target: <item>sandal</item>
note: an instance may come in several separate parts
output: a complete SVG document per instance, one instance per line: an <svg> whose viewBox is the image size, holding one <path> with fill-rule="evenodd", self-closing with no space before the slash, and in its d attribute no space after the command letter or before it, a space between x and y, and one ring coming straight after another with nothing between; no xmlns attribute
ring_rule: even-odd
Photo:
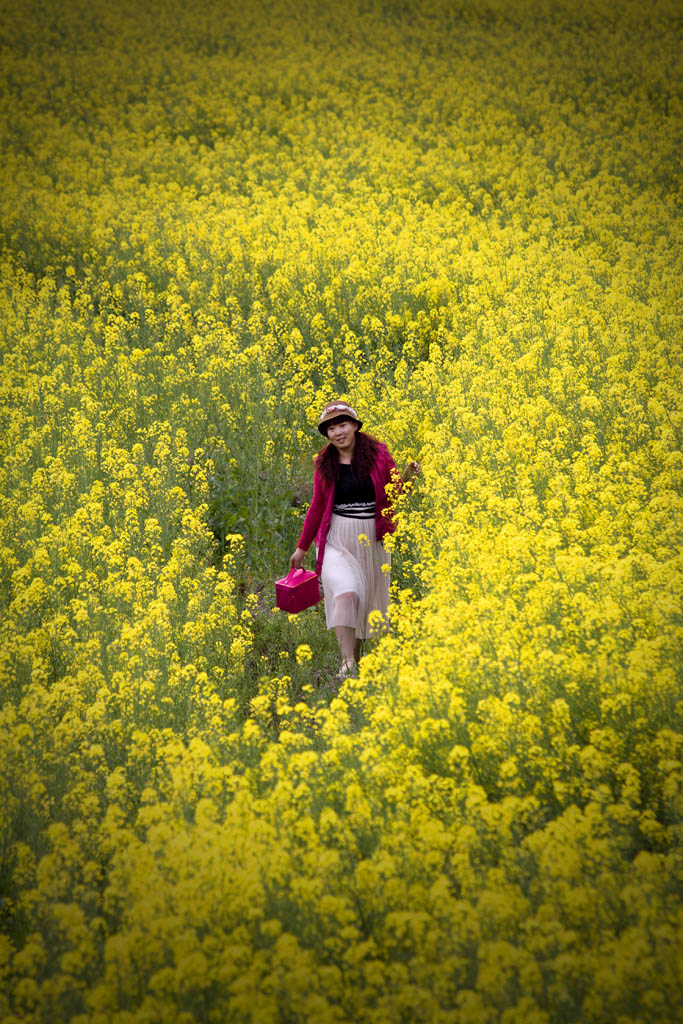
<svg viewBox="0 0 683 1024"><path fill-rule="evenodd" d="M357 666L355 661L351 660L344 660L338 673L335 679L335 684L341 684L345 679L354 674L355 670Z"/></svg>

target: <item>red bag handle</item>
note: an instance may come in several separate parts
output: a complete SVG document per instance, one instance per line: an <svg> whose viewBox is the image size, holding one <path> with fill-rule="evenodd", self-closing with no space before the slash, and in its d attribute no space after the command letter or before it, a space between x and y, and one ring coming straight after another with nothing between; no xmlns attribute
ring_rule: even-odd
<svg viewBox="0 0 683 1024"><path fill-rule="evenodd" d="M303 572L307 571L300 567L292 567L289 572L286 578L286 583L290 583L292 580L294 575L298 572Z"/></svg>

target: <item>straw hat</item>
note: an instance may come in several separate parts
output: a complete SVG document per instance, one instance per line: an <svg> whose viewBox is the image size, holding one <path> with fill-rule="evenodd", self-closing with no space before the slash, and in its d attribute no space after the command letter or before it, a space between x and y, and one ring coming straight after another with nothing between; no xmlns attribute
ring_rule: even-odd
<svg viewBox="0 0 683 1024"><path fill-rule="evenodd" d="M318 425L318 429L323 436L327 436L327 429L325 425L330 421L339 417L343 416L354 421L358 424L358 429L362 428L362 422L358 417L354 409L346 402L339 400L332 400L326 404L321 414Z"/></svg>

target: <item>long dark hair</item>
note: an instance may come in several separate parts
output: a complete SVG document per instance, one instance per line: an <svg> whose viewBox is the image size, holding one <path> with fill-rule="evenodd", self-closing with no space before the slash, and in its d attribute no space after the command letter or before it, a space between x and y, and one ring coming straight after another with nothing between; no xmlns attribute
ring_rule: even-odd
<svg viewBox="0 0 683 1024"><path fill-rule="evenodd" d="M352 472L360 479L369 477L376 460L380 442L373 436L358 430L355 435L355 442L351 465ZM339 455L337 450L331 442L321 450L316 461L316 466L324 482L331 485L337 480L339 474Z"/></svg>

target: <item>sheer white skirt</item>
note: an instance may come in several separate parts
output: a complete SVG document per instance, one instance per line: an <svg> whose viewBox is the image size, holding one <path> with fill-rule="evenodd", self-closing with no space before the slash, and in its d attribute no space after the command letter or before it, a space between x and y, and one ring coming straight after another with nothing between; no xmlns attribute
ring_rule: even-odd
<svg viewBox="0 0 683 1024"><path fill-rule="evenodd" d="M381 623L372 627L368 620L371 613L376 610L386 617L389 601L391 555L385 548L384 543L375 540L375 519L354 519L333 514L327 536L321 571L321 580L324 598L327 628L338 626L349 626L355 629L357 638L364 639L382 629Z"/></svg>

